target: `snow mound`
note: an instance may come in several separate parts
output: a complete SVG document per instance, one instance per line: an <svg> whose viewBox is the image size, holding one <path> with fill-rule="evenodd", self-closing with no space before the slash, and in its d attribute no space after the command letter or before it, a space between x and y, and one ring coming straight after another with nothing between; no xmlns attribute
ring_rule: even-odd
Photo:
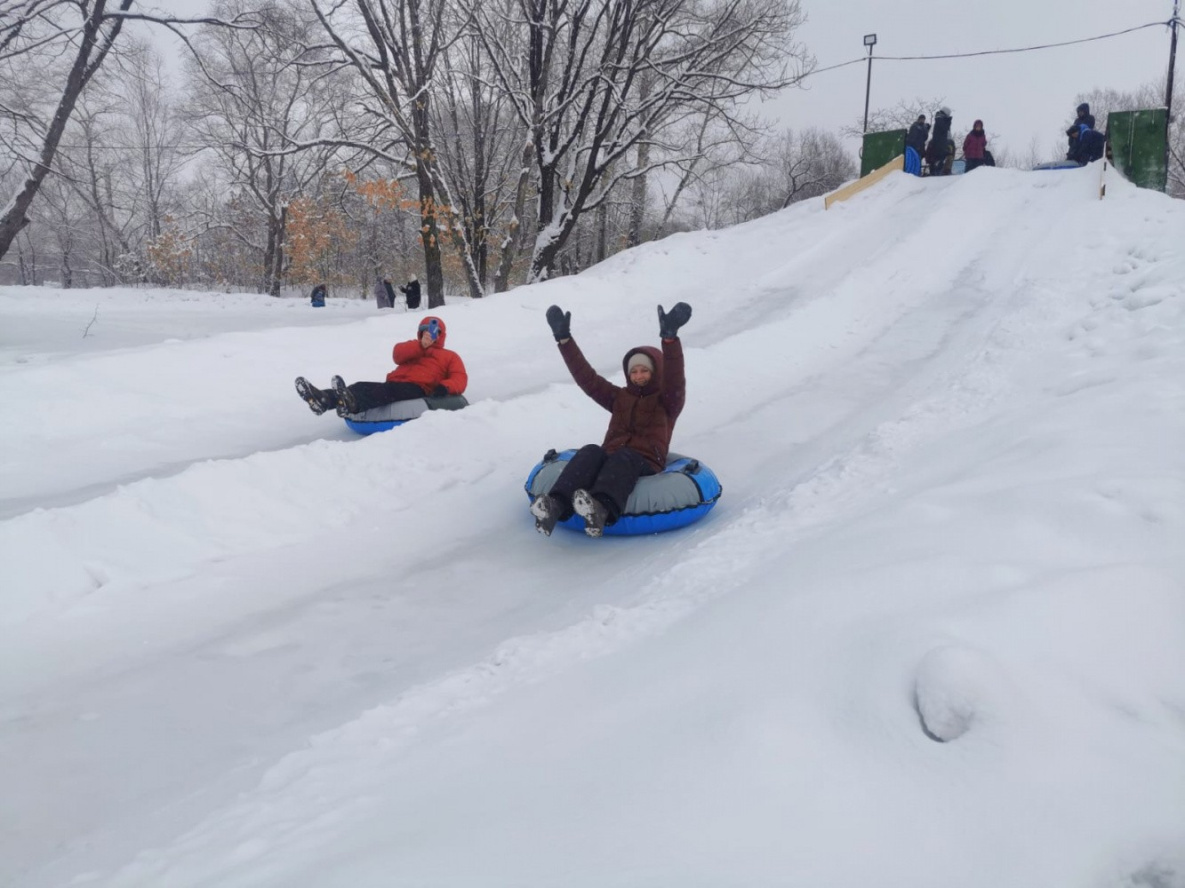
<svg viewBox="0 0 1185 888"><path fill-rule="evenodd" d="M929 650L920 661L915 675L914 698L923 731L930 739L944 743L959 739L976 726L999 722L1014 693L1000 663L984 651L965 646L945 645Z"/></svg>

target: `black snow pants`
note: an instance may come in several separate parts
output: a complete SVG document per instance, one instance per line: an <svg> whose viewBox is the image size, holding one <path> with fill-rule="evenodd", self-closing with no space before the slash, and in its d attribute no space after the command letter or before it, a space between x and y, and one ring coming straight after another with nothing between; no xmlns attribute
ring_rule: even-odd
<svg viewBox="0 0 1185 888"><path fill-rule="evenodd" d="M398 401L422 398L426 397L422 388L415 383L403 382L387 382L357 382L346 386L355 398L358 413Z"/></svg>
<svg viewBox="0 0 1185 888"><path fill-rule="evenodd" d="M549 492L564 508L560 520L565 520L573 514L572 497L576 490L585 489L606 507L609 513L608 525L614 523L620 516L639 478L643 476L656 474L654 468L636 451L625 447L608 455L600 445L592 444L583 447L571 458Z"/></svg>

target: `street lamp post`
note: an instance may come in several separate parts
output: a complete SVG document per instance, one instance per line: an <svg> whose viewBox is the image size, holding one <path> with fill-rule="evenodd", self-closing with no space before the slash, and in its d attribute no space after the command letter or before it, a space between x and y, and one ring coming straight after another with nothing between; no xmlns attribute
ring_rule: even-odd
<svg viewBox="0 0 1185 888"><path fill-rule="evenodd" d="M867 134L868 122L869 106L871 75L871 66L873 54L873 48L877 41L877 35L874 33L865 35L863 39L864 45L868 47L868 65L866 85L866 95L863 130Z"/></svg>

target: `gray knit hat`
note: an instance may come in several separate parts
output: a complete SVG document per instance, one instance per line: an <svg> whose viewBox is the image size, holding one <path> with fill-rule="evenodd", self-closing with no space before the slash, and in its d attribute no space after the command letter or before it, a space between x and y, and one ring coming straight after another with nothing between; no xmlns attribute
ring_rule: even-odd
<svg viewBox="0 0 1185 888"><path fill-rule="evenodd" d="M631 371L636 365L643 365L653 373L655 368L652 360L648 355L643 352L636 352L630 356L628 361L627 372Z"/></svg>

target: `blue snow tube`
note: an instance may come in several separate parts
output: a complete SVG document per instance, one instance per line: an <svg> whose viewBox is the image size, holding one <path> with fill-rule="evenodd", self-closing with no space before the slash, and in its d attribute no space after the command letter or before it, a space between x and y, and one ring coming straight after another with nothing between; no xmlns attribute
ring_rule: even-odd
<svg viewBox="0 0 1185 888"><path fill-rule="evenodd" d="M429 397L397 401L387 405L344 417L347 427L360 434L366 435L389 430L416 418L431 410L457 410L468 406L468 401L461 395L450 395L443 397Z"/></svg>
<svg viewBox="0 0 1185 888"><path fill-rule="evenodd" d="M1039 164L1033 167L1033 171L1061 170L1070 169L1080 169L1082 165L1077 162L1068 160L1043 163Z"/></svg>
<svg viewBox="0 0 1185 888"><path fill-rule="evenodd" d="M921 158L917 150L911 146L907 146L905 150L904 171L905 173L920 177L922 173Z"/></svg>
<svg viewBox="0 0 1185 888"><path fill-rule="evenodd" d="M640 478L617 522L604 528L605 535L645 535L676 529L698 521L712 509L722 494L722 487L715 474L698 460L669 452L665 469L660 473ZM530 502L549 491L577 450L569 449L561 452L550 450L529 474L525 487ZM567 529L583 532L584 522L580 516L574 515L559 524Z"/></svg>

